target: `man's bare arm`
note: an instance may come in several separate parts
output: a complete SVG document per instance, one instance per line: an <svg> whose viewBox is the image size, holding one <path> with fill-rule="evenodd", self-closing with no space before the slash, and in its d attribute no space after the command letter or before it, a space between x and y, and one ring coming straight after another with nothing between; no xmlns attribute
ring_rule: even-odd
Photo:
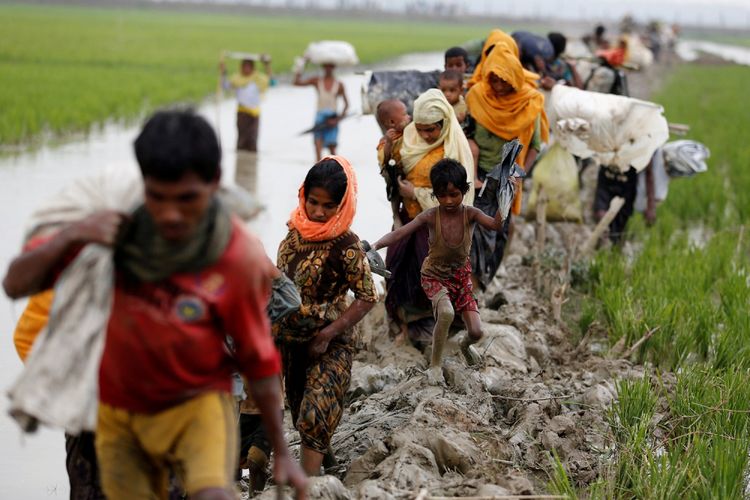
<svg viewBox="0 0 750 500"><path fill-rule="evenodd" d="M14 299L38 293L47 287L51 278L51 274L63 261L76 246L91 243L96 243L108 246L113 245L121 224L125 217L122 213L112 211L102 211L69 225L47 242L34 249L24 253L15 258L9 267L3 282L3 287L7 295Z"/></svg>

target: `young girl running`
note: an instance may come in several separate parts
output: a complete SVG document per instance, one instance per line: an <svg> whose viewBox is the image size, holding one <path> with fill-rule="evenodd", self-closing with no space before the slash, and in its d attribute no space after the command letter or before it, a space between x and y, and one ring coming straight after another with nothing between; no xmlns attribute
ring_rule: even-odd
<svg viewBox="0 0 750 500"><path fill-rule="evenodd" d="M457 161L445 158L437 162L429 172L434 195L440 206L423 211L414 220L386 235L372 245L373 250L387 247L412 233L422 226L427 224L429 231L429 252L421 269L421 282L426 295L432 302L436 324L433 333L433 344L431 366L427 373L429 382L435 384L443 381L441 362L443 350L449 329L456 313L460 313L469 333L460 347L470 365L475 362L469 348L482 337L481 323L477 304L472 292L471 271L469 256L474 225L478 224L486 229L497 231L501 229L504 222L503 214L498 210L494 218L471 206L463 205L464 196L472 186L468 183L466 169Z"/></svg>
<svg viewBox="0 0 750 500"><path fill-rule="evenodd" d="M288 223L289 232L279 247L277 265L296 285L302 300L300 310L290 314L273 327L281 350L286 393L294 424L300 435L302 444L301 455L302 466L308 475L319 475L324 456L331 458L330 441L343 413L345 395L350 382L354 348L352 329L376 303L377 295L367 258L358 237L350 229L356 210L357 183L353 169L347 160L339 156L327 156L312 167L299 191L299 205L292 213ZM355 300L349 304L347 294L351 289Z"/></svg>

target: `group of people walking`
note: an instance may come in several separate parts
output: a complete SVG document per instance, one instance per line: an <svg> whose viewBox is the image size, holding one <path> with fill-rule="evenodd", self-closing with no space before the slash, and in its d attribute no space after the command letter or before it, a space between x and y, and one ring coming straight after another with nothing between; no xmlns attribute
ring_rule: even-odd
<svg viewBox="0 0 750 500"><path fill-rule="evenodd" d="M204 119L189 111L159 111L147 121L134 145L140 170L137 203L90 207L86 217L29 233L23 251L10 265L2 285L9 297L33 296L16 334L17 346L27 350L52 314L51 329L67 311L54 307L51 289L69 277L85 247L93 244L112 250L101 257L113 261L112 302L106 320L98 381L98 421L81 445L68 447L72 497L124 499L188 495L196 499L231 498L238 465L250 469L252 491L263 489L271 453L276 483L290 483L303 498L307 477L321 474L322 466L336 461L330 443L344 411L355 351L352 329L379 301L370 264L378 265L377 250L387 248L386 309L396 337L432 351L427 377L431 384L444 384L441 365L445 342L456 316L461 316L467 332L460 345L469 365L479 360L472 346L483 336L475 290L484 290L494 278L513 233L513 218L522 207L522 185L516 182L512 209L506 211L498 199L498 179L488 175L500 161L506 144L516 139L522 147L516 161L529 171L549 133L539 75L524 67L517 40L500 30L492 30L471 73L468 54L458 46L447 50L439 88L427 90L412 103L385 99L375 113L383 132L377 155L393 211L393 231L366 245L350 230L356 215L358 186L355 167L336 153L335 127L347 111L346 93L328 65L323 76L303 79L298 67L293 84L315 86L319 96L315 141L317 161L306 173L274 264L219 190L221 154L216 134ZM224 87L238 92L238 148L256 153L260 96L271 82L269 60L265 58L267 77L256 74L254 65L243 61L240 76L222 79ZM300 466L293 458L283 437L283 394L301 440ZM283 315L270 314L269 301L287 304ZM241 374L242 390L232 391L232 374Z"/></svg>

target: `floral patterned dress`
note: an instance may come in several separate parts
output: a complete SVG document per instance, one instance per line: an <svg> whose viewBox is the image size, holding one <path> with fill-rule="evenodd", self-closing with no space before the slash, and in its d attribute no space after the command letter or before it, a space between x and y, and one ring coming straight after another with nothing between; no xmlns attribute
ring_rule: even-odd
<svg viewBox="0 0 750 500"><path fill-rule="evenodd" d="M347 295L351 289L356 299L374 303L378 299L368 262L358 237L350 231L334 239L318 242L305 241L297 230L292 229L281 243L278 252L277 265L296 285L303 300L299 311L288 316L273 328L281 349L287 398L295 425L304 446L325 454L343 412L343 398L349 386L354 349L351 331L344 332L331 341L326 352L315 359L308 354L309 342L318 331L338 318L348 307Z"/></svg>

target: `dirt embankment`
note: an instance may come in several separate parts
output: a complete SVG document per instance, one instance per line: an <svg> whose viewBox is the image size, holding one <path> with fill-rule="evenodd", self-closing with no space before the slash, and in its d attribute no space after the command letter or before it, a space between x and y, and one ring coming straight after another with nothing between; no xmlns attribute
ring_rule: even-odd
<svg viewBox="0 0 750 500"><path fill-rule="evenodd" d="M452 337L446 347L444 362L445 387L430 386L426 378L427 357L409 345L396 345L389 339L382 304L366 318L360 328L362 348L356 357L347 408L332 443L340 465L314 481L311 498L414 499L423 487L433 496L491 496L545 493L555 452L576 484L583 485L595 480L609 453L607 410L616 397L616 379L643 376L643 369L624 359L608 356L600 327L582 342L579 334L556 315L553 296L567 278L564 270L592 229L586 224L548 223L540 271L534 266L537 224L518 220L515 237L498 276L479 302L485 335L477 347L483 359L478 367L468 367L457 348L464 331ZM645 73L630 75L631 95L648 98L672 65L665 65ZM584 180L583 199L590 199L596 172L591 167ZM276 493L268 488L260 498L274 499ZM290 426L289 439L297 437Z"/></svg>

